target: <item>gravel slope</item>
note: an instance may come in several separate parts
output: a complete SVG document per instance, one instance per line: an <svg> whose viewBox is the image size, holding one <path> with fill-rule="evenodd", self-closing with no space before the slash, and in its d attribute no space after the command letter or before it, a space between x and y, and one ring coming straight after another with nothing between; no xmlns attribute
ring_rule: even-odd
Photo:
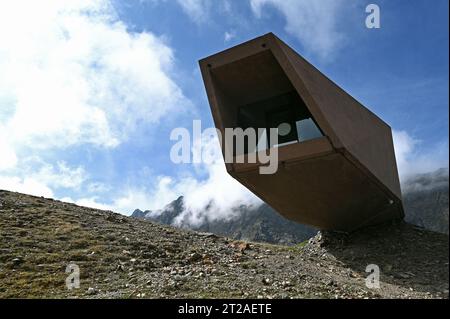
<svg viewBox="0 0 450 319"><path fill-rule="evenodd" d="M369 228L350 235L321 233L303 244L294 246L280 246L237 241L208 234L177 229L104 211L37 197L4 191L0 191L0 297L53 298L300 298L448 298L448 236L423 230L404 223L393 224ZM80 267L81 288L69 290L65 287L66 266L73 261ZM371 290L365 286L366 268L367 264L377 264L381 270L381 288Z"/></svg>

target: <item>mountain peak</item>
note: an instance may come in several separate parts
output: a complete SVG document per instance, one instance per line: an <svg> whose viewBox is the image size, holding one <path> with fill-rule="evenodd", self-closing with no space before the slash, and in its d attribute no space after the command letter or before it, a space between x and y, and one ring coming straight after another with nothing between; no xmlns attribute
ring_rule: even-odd
<svg viewBox="0 0 450 319"><path fill-rule="evenodd" d="M131 216L144 218L168 225L175 225L200 231L210 232L237 239L242 239L272 243L287 244L293 244L301 242L315 235L317 231L313 228L287 220L266 204L256 207L241 206L236 208L236 217L226 220L205 218L201 224L193 225L189 223L189 212L185 210L184 197L180 196L159 210L150 212L142 216L138 213ZM448 204L449 177L447 168L442 168L435 171L410 177L403 185L403 202L406 213L405 220L410 223L430 230L448 234L449 216ZM204 212L200 212L201 215L208 216L207 207Z"/></svg>
<svg viewBox="0 0 450 319"><path fill-rule="evenodd" d="M135 209L131 215L131 217L142 218L145 216L145 212L143 212L143 211L139 209Z"/></svg>

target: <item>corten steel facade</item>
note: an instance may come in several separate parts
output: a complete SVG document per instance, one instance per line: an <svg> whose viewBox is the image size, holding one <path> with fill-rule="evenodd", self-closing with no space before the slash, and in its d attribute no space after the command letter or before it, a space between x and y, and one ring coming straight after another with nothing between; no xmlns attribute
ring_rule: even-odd
<svg viewBox="0 0 450 319"><path fill-rule="evenodd" d="M258 171L259 163L225 163L228 173L288 219L329 230L351 231L360 227L403 217L400 187L390 127L384 122L339 87L273 34L270 33L198 61L200 66L215 125L225 137L225 128L274 127L283 120L297 128L286 140L291 142L278 147L278 169L275 174L263 175ZM227 145L221 145L224 155Z"/></svg>

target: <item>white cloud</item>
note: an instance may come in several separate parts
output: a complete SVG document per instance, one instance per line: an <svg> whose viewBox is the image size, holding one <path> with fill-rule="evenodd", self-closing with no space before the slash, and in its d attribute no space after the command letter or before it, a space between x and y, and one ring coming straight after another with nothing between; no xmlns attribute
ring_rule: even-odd
<svg viewBox="0 0 450 319"><path fill-rule="evenodd" d="M335 51L339 49L345 38L344 34L338 30L337 24L341 16L341 8L348 2L340 0L322 0L318 1L302 0L250 0L251 7L254 14L258 17L263 17L263 8L267 6L271 6L275 8L283 14L286 20L285 28L286 32L296 37L302 44L307 51L316 54L322 59L329 59Z"/></svg>
<svg viewBox="0 0 450 319"><path fill-rule="evenodd" d="M236 36L234 32L232 31L228 32L227 30L224 35L224 41L227 42L231 41Z"/></svg>
<svg viewBox="0 0 450 319"><path fill-rule="evenodd" d="M89 179L89 175L82 166L71 166L61 161L28 166L23 159L37 151L87 144L109 148L114 147L125 141L139 123L156 124L167 114L188 103L172 75L174 63L173 50L162 40L150 32L133 33L119 20L108 0L78 1L2 1L0 8L0 169L0 188L36 195L55 197L54 190L61 188L75 189L86 186L87 194L77 199L63 198L80 205L113 210L129 215L135 208L158 209L184 194L186 209L181 218L193 224L201 223L204 219L229 218L235 213L234 209L242 205L257 206L262 202L243 186L227 174L221 156L217 156L210 165L200 165L195 172L179 177L160 176L152 187L125 187L121 194L109 203L93 194L108 191L108 186ZM265 6L272 5L286 16L286 31L298 37L307 49L325 58L338 48L343 36L336 28L341 1L324 0L320 2L261 0L251 0L252 10L260 17ZM419 154L416 147L421 143L404 132L393 132L401 177L439 168L447 157L444 147L437 147L431 154ZM181 7L195 21L204 22L210 14L208 1L190 0L180 2ZM225 40L232 38L232 33L225 33ZM218 144L213 139L204 142Z"/></svg>
<svg viewBox="0 0 450 319"><path fill-rule="evenodd" d="M227 173L223 162L217 162L208 167L208 177L205 181L200 181L193 179L181 180L180 183L185 186L183 189L185 209L184 213L178 217L176 222L181 223L188 223L194 225L202 224L205 220L228 219L237 214L236 209L242 206L251 207L256 207L262 204L262 201Z"/></svg>
<svg viewBox="0 0 450 319"><path fill-rule="evenodd" d="M104 210L111 210L114 208L113 207L107 204L103 204L98 202L98 197L93 196L95 197L83 198L76 200L74 200L70 197L64 197L60 199L61 201L75 204L81 206L93 208Z"/></svg>
<svg viewBox="0 0 450 319"><path fill-rule="evenodd" d="M228 14L233 14L233 11L231 3L229 0L224 0L220 3L219 10L222 12Z"/></svg>
<svg viewBox="0 0 450 319"><path fill-rule="evenodd" d="M402 182L415 175L433 171L442 168L448 167L448 143L438 143L431 148L424 150L422 147L420 153L417 147L421 144L420 140L410 136L406 131L399 131L393 130L393 137L396 159L400 177Z"/></svg>
<svg viewBox="0 0 450 319"><path fill-rule="evenodd" d="M88 178L87 174L84 168L80 166L76 167L69 167L64 161L58 161L56 166L49 164L45 164L36 172L30 172L26 174L30 176L34 179L51 187L56 188L68 188L75 189L80 187Z"/></svg>
<svg viewBox="0 0 450 319"><path fill-rule="evenodd" d="M86 187L88 192L91 193L104 193L111 190L111 186L104 183L98 182L92 182L86 185Z"/></svg>
<svg viewBox="0 0 450 319"><path fill-rule="evenodd" d="M54 197L54 193L53 189L59 188L72 189L79 189L84 182L89 178L84 168L80 166L75 167L71 167L66 163L62 161L59 162L55 165L44 163L38 160L38 162L31 165L26 164L24 168L19 172L15 172L15 174L5 174L0 175L0 189L4 189L33 195L37 196Z"/></svg>
<svg viewBox="0 0 450 319"><path fill-rule="evenodd" d="M118 19L115 11L109 0L99 0L61 1L57 0L25 1L0 2L0 188L38 195L53 196L55 191L61 188L78 189L89 178L83 167L71 167L57 159L60 151L73 146L88 145L105 148L112 148L127 141L131 133L141 125L150 126L157 125L163 116L190 103L173 79L174 58L172 49L160 38L149 32L132 33L125 24ZM37 162L29 163L26 159L39 158L43 151L53 156L46 156L48 163ZM92 183L87 191L98 192L106 189Z"/></svg>
<svg viewBox="0 0 450 319"><path fill-rule="evenodd" d="M143 187L125 187L121 195L120 195L109 203L104 203L99 196L82 197L82 198L75 199L68 197L61 198L62 201L70 202L82 206L90 207L107 210L111 210L126 215L130 215L136 208L140 208L154 210L161 208L179 196L180 187L175 185L172 179L168 177L158 177L154 190L150 191ZM174 189L170 188L174 185Z"/></svg>
<svg viewBox="0 0 450 319"><path fill-rule="evenodd" d="M448 166L440 169L436 170L431 173L419 174L412 176L403 181L402 186L402 190L403 194L414 192L427 192L437 188L448 187L449 183L449 173Z"/></svg>
<svg viewBox="0 0 450 319"><path fill-rule="evenodd" d="M145 188L129 187L122 196L114 200L112 206L119 212L125 214L130 214L137 208L141 207L145 209L157 209L162 207L177 197L176 190L171 188L172 182L171 178L167 177L161 177L156 179L156 184L151 192Z"/></svg>
<svg viewBox="0 0 450 319"><path fill-rule="evenodd" d="M135 195L134 191L130 192L123 198L113 204L121 208L121 212L130 213L137 208L155 210L160 209L180 195L184 195L185 210L176 220L177 224L187 223L194 225L202 224L205 220L228 219L238 214L237 210L240 206L257 207L263 202L229 175L226 171L220 151L218 141L214 139L203 137L202 146L215 155L210 165L201 164L196 170L205 174L207 178L201 179L194 175L189 175L177 179L166 177L161 177L153 190L138 190ZM394 143L399 172L402 181L417 174L434 171L442 167L448 167L448 145L443 143L436 145L430 153L421 153L418 149L420 141L411 137L407 132L393 130Z"/></svg>
<svg viewBox="0 0 450 319"><path fill-rule="evenodd" d="M11 191L23 193L32 195L37 196L42 196L50 198L54 198L54 193L46 184L32 178L23 178L16 177L0 176L0 189L6 189Z"/></svg>
<svg viewBox="0 0 450 319"><path fill-rule="evenodd" d="M204 152L208 152L209 159L208 164L198 164L195 168L196 174L190 174L177 178L173 178L165 176L159 177L154 189L150 191L137 191L129 192L127 196L115 202L114 205L121 209L127 207L127 212L131 213L135 208L156 210L161 208L183 194L184 198L185 210L179 217L178 223L200 224L206 219L210 220L221 219L228 219L236 214L235 209L241 206L258 206L263 202L228 174L225 167L217 138L211 138L211 136L203 136L201 147L199 143L195 143L194 152L201 148ZM200 178L199 175L204 175L206 178Z"/></svg>
<svg viewBox="0 0 450 319"><path fill-rule="evenodd" d="M180 5L182 9L193 21L197 23L201 23L207 21L207 20L209 16L209 10L211 2L207 0L177 0L178 4Z"/></svg>
<svg viewBox="0 0 450 319"><path fill-rule="evenodd" d="M202 144L204 149L214 156L208 165L200 164L195 170L198 174L191 173L178 178L163 176L158 177L152 188L136 187L125 187L123 195L119 196L110 203L104 203L97 196L75 199L68 197L60 199L83 206L115 211L127 215L131 214L136 208L155 211L163 207L180 196L184 196L185 209L175 222L179 225L185 224L198 225L207 221L233 218L238 213L238 209L243 206L250 207L258 207L263 202L229 175L226 171L221 154L218 141L214 138L203 136ZM397 163L402 182L415 175L436 170L442 167L448 167L448 146L444 143L437 145L431 153L419 153L417 147L421 142L411 137L407 132L394 130L393 134ZM31 178L21 181L14 178L9 180L0 178L0 189L6 183L14 184L14 190L51 197L53 191L35 177ZM199 178L199 174L204 174L206 178ZM200 146L196 142L195 147ZM52 178L45 180L49 182Z"/></svg>
<svg viewBox="0 0 450 319"><path fill-rule="evenodd" d="M176 108L188 104L181 90L170 76L174 62L172 50L159 38L149 32L135 33L129 32L126 25L117 19L114 9L107 0L71 1L9 1L0 3L0 129L8 143L0 140L0 148L9 150L8 160L2 159L2 166L12 166L17 149L42 149L56 147L64 148L76 144L91 144L104 147L113 147L124 141L139 123L157 123L161 117Z"/></svg>
<svg viewBox="0 0 450 319"><path fill-rule="evenodd" d="M97 196L73 200L69 198L70 202L91 207L112 210L127 215L131 214L135 209L150 210L154 211L160 209L180 196L184 196L185 211L179 217L178 222L195 225L203 223L205 220L228 219L235 216L237 208L241 206L256 207L263 202L229 175L225 168L217 139L209 136L203 136L202 145L202 150L208 152L209 164L200 164L192 171L178 178L166 176L160 176L155 179L155 183L149 188L129 186L124 188L121 196L117 196L111 203L103 203ZM195 143L195 151L201 149L200 144ZM201 174L204 178L199 177Z"/></svg>
<svg viewBox="0 0 450 319"><path fill-rule="evenodd" d="M17 157L14 150L7 140L5 138L6 134L0 130L0 171L12 168L16 165L17 161Z"/></svg>

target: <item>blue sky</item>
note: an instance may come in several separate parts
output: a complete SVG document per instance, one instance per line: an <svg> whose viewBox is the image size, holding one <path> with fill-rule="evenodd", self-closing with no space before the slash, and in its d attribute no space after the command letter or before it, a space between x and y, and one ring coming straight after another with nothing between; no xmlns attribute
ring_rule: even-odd
<svg viewBox="0 0 450 319"><path fill-rule="evenodd" d="M50 1L1 3L0 8L0 164L0 188L57 198L81 204L131 213L134 208L157 209L180 195L186 195L191 210L201 211L211 200L215 202L218 216L226 216L236 204L256 205L258 200L227 175L219 159L212 165L173 164L168 154L174 142L169 140L170 131L177 127L191 128L193 119L201 119L204 129L213 125L197 61L211 54L268 32L274 32L344 89L385 120L394 130L396 153L402 179L448 165L448 77L449 71L448 0L434 0L432 6L425 0L404 1L284 0L202 0L80 1L69 3ZM381 29L369 29L365 27L366 5L376 3L381 10Z"/></svg>

